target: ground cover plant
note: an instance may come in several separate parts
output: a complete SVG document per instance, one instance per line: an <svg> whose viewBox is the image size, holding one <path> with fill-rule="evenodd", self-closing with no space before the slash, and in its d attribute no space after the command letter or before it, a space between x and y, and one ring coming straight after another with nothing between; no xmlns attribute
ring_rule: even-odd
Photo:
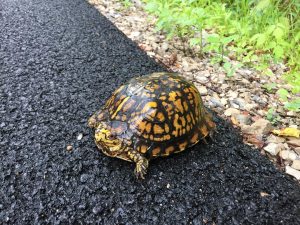
<svg viewBox="0 0 300 225"><path fill-rule="evenodd" d="M300 8L300 2L296 0L244 0L238 1L226 0L144 0L146 11L157 17L156 28L166 33L168 38L178 37L185 45L184 50L187 54L191 53L201 57L207 54L212 54L212 62L222 65L228 76L233 76L236 68L244 65L253 67L259 71L263 76L274 76L271 65L282 63L285 67L285 71L281 76L281 83L270 83L265 85L266 90L270 92L276 92L278 97L288 110L300 111ZM238 64L233 64L232 59L241 62Z"/></svg>

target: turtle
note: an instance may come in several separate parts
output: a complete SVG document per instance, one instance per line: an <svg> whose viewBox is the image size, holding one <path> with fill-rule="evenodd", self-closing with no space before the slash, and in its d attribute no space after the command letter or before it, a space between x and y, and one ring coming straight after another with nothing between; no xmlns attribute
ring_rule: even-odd
<svg viewBox="0 0 300 225"><path fill-rule="evenodd" d="M133 78L113 92L101 109L95 112L88 120L88 125L95 130L95 142L97 146L105 155L136 163L134 172L137 178L144 179L150 160L154 158L180 152L187 149L206 137L212 135L216 126L211 115L204 106L200 94L195 86L184 78L180 74L168 72L157 72L150 74Z"/></svg>

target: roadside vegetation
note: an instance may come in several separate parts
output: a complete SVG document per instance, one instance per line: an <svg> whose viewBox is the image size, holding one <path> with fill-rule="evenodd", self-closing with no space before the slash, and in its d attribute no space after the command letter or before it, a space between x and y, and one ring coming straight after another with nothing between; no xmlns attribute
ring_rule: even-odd
<svg viewBox="0 0 300 225"><path fill-rule="evenodd" d="M179 38L185 46L184 50L197 56L202 57L207 54L211 54L212 63L219 63L224 69L228 76L233 76L236 69L244 65L252 67L258 70L264 76L274 76L272 69L272 65L277 64L281 64L285 66L284 72L281 76L281 82L277 83L269 83L265 85L266 91L276 93L278 97L284 104L287 110L300 111L300 1L296 0L242 0L238 1L230 0L143 0L147 12L157 17L156 28L166 33L169 39L175 38ZM233 64L232 60L239 61L239 64Z"/></svg>

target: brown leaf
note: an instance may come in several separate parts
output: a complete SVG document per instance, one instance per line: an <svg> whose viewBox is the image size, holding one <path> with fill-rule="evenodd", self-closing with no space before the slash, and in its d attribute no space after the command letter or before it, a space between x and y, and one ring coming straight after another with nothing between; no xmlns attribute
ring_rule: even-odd
<svg viewBox="0 0 300 225"><path fill-rule="evenodd" d="M231 116L231 122L235 125L239 125L239 123L237 119L233 116Z"/></svg>
<svg viewBox="0 0 300 225"><path fill-rule="evenodd" d="M262 148L264 145L264 141L263 141L256 136L254 135L244 135L244 137L246 142L254 145L259 148Z"/></svg>
<svg viewBox="0 0 300 225"><path fill-rule="evenodd" d="M176 53L172 53L169 59L169 65L174 65L177 61L177 54Z"/></svg>

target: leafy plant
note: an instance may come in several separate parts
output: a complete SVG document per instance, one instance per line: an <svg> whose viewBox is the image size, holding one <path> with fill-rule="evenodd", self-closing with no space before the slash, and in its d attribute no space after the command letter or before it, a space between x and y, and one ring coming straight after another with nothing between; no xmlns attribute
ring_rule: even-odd
<svg viewBox="0 0 300 225"><path fill-rule="evenodd" d="M271 62L283 62L290 69L282 78L292 86L290 90L285 89L277 92L278 96L283 100L289 102L284 106L290 110L297 110L299 99L297 96L300 92L300 1L296 0L283 1L277 0L263 0L259 1L249 0L236 1L226 0L144 0L146 3L146 10L157 17L157 29L166 32L168 38L178 37L181 41L183 45L185 53L193 53L201 56L205 53L213 53L212 62L221 64L226 72L228 76L233 76L235 68L223 57L230 53L238 60L259 70L265 76L273 73L268 67ZM265 86L268 91L272 90L271 86ZM194 53L194 49L199 49L199 51Z"/></svg>
<svg viewBox="0 0 300 225"><path fill-rule="evenodd" d="M278 114L277 115L275 110L272 106L267 112L266 116L267 120L268 120L272 123L274 124L278 122L279 120L280 122L280 116Z"/></svg>

